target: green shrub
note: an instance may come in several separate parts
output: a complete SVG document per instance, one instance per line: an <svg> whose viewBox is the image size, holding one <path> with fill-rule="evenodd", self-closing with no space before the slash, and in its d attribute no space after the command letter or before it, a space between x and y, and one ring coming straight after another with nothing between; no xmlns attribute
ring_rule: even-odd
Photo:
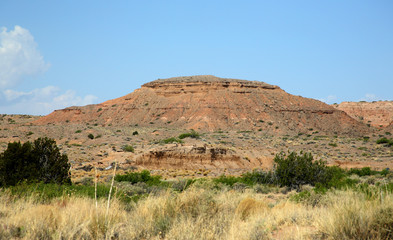
<svg viewBox="0 0 393 240"><path fill-rule="evenodd" d="M390 141L390 140L385 137L383 137L379 139L375 142L378 144L383 144L388 143L389 145Z"/></svg>
<svg viewBox="0 0 393 240"><path fill-rule="evenodd" d="M356 168L351 168L348 172L349 175L354 174L355 174L361 177L362 176L366 176L375 175L376 173L376 171L372 171L370 167L364 167L360 169Z"/></svg>
<svg viewBox="0 0 393 240"><path fill-rule="evenodd" d="M315 187L314 189L315 193L320 194L326 193L328 189L332 188L341 189L348 189L346 188L358 189L359 181L360 180L347 177L352 174L355 174L359 176L366 176L379 174L386 177L390 172L388 168L381 171L372 170L368 167L360 169L351 169L347 171L337 166L326 166L326 162L319 160L314 162L311 153L299 153L294 152L287 154L281 153L276 155L274 159L275 165L273 171L268 171L256 170L242 174L241 177L227 176L223 175L212 180L216 184L220 183L232 187L236 184L244 184L249 186L260 185L275 185L283 187L288 187L294 189L301 189L301 186L308 184ZM384 191L389 188L389 190L393 191L393 182L391 185L387 184L383 185Z"/></svg>
<svg viewBox="0 0 393 240"><path fill-rule="evenodd" d="M274 173L270 171L269 172L265 172L261 170L254 170L251 172L249 172L242 174L242 182L249 185L260 184L273 184L275 183L274 178Z"/></svg>
<svg viewBox="0 0 393 240"><path fill-rule="evenodd" d="M22 145L20 142L9 143L7 148L0 156L0 186L12 186L24 181L29 182L38 182L64 184L71 184L70 171L70 166L67 155L61 153L53 139L43 138L39 138L32 143L27 142Z"/></svg>
<svg viewBox="0 0 393 240"><path fill-rule="evenodd" d="M275 165L275 177L278 184L282 186L287 186L291 188L295 188L299 189L301 185L309 184L313 186L317 183L327 186L332 178L332 176L328 169L325 162L320 160L316 161L313 161L313 157L311 153L306 153L302 154L302 152L298 155L295 151L287 155L282 152L276 155L274 159Z"/></svg>
<svg viewBox="0 0 393 240"><path fill-rule="evenodd" d="M149 171L148 170L144 170L140 172L135 172L127 173L123 175L119 175L119 174L115 176L115 181L119 182L123 182L123 181L132 183L133 184L141 182L143 182L151 186L152 185L159 185L162 183L161 180L161 176L157 175L158 176L151 176Z"/></svg>
<svg viewBox="0 0 393 240"><path fill-rule="evenodd" d="M160 141L160 143L168 144L173 143L182 143L184 142L180 139L173 137L169 138L168 138Z"/></svg>
<svg viewBox="0 0 393 240"><path fill-rule="evenodd" d="M256 184L273 184L275 183L274 178L274 173L270 171L269 172L265 172L261 170L253 170L255 171L245 173L238 177L222 175L218 178L214 178L213 181L215 183L220 183L233 187L235 183L236 184L244 184L250 186L252 186Z"/></svg>
<svg viewBox="0 0 393 240"><path fill-rule="evenodd" d="M385 169L381 171L371 170L371 168L369 167L364 167L360 169L358 168L351 168L347 173L348 175L355 174L361 177L364 176L368 176L380 174L384 176L385 176L389 173L389 169Z"/></svg>
<svg viewBox="0 0 393 240"><path fill-rule="evenodd" d="M190 133L184 133L178 136L180 137L177 138L181 139L188 138L188 137L198 139L200 136L200 134L193 130L192 129Z"/></svg>
<svg viewBox="0 0 393 240"><path fill-rule="evenodd" d="M238 177L230 176L221 175L220 177L213 179L213 182L216 183L220 183L225 184L232 187L235 183L238 183L242 181L242 179Z"/></svg>
<svg viewBox="0 0 393 240"><path fill-rule="evenodd" d="M381 171L380 172L381 175L386 176L390 173L390 172L389 168L386 168Z"/></svg>
<svg viewBox="0 0 393 240"><path fill-rule="evenodd" d="M90 139L94 139L94 135L90 133L89 135L88 133L88 138Z"/></svg>
<svg viewBox="0 0 393 240"><path fill-rule="evenodd" d="M348 186L352 186L357 183L356 180L346 178L347 175L345 170L337 166L330 166L332 167L327 167L327 171L326 176L327 174L326 182L322 183L317 183L315 184L316 188L316 191L323 192L328 188L332 188L343 189L343 188Z"/></svg>
<svg viewBox="0 0 393 240"><path fill-rule="evenodd" d="M126 145L122 147L122 150L126 152L130 152L134 153L134 147L130 145Z"/></svg>
<svg viewBox="0 0 393 240"><path fill-rule="evenodd" d="M326 191L327 188L334 187L339 187L346 186L350 184L345 182L345 178L346 174L344 170L338 167L328 167L324 161L313 161L313 158L311 154L298 154L294 152L287 155L283 153L278 154L274 159L275 165L274 170L266 172L261 170L255 170L251 172L244 173L241 177L225 176L223 175L212 180L216 183L221 183L232 187L236 183L242 183L251 186L258 184L272 184L279 185L282 187L287 186L287 187L299 189L301 185L310 184L308 185L316 186L319 191Z"/></svg>
<svg viewBox="0 0 393 240"><path fill-rule="evenodd" d="M134 135L138 135L139 134L138 131L135 131L131 134Z"/></svg>
<svg viewBox="0 0 393 240"><path fill-rule="evenodd" d="M75 133L81 133L83 131L81 130L76 130Z"/></svg>

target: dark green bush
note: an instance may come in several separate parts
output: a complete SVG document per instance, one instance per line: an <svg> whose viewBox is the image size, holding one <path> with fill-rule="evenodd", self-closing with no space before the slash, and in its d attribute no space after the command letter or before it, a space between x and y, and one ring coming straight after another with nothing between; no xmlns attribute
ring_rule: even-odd
<svg viewBox="0 0 393 240"><path fill-rule="evenodd" d="M88 133L88 138L93 139L94 139L94 135L90 133L89 135Z"/></svg>
<svg viewBox="0 0 393 240"><path fill-rule="evenodd" d="M268 172L267 172L260 170L253 170L252 172L248 172L243 174L242 177L242 182L249 185L260 184L274 184L275 182L274 173L270 171Z"/></svg>
<svg viewBox="0 0 393 240"><path fill-rule="evenodd" d="M141 182L143 182L151 186L154 185L159 185L162 183L161 178L161 176L151 176L149 171L148 170L144 170L140 172L135 172L127 173L123 175L119 175L119 174L115 176L115 181L119 182L123 182L123 181L132 183L133 184Z"/></svg>
<svg viewBox="0 0 393 240"><path fill-rule="evenodd" d="M240 177L230 176L221 175L221 176L212 180L214 181L212 182L225 184L232 187L235 183L243 182L242 181L242 179Z"/></svg>
<svg viewBox="0 0 393 240"><path fill-rule="evenodd" d="M385 176L390 173L390 172L389 168L386 168L381 171L380 172L381 175Z"/></svg>
<svg viewBox="0 0 393 240"><path fill-rule="evenodd" d="M242 183L251 186L258 184L271 184L289 187L295 189L299 189L301 185L310 184L308 185L316 186L321 191L325 191L327 188L339 186L348 185L348 183L343 182L346 175L344 170L338 167L328 167L324 161L313 161L312 155L308 153L301 153L298 155L295 151L287 155L283 153L278 154L274 159L275 165L274 170L266 172L261 170L255 170L251 172L245 173L240 177L226 176L223 175L213 180L215 183L222 183L232 187L236 183Z"/></svg>
<svg viewBox="0 0 393 240"><path fill-rule="evenodd" d="M130 145L126 145L122 147L122 150L126 152L133 152L134 154L134 147Z"/></svg>
<svg viewBox="0 0 393 240"><path fill-rule="evenodd" d="M9 143L7 148L0 156L0 186L12 186L24 181L27 182L38 182L64 184L71 184L70 171L70 166L67 155L61 154L54 140L46 138L39 138L32 143L27 142L22 145L20 142Z"/></svg>
<svg viewBox="0 0 393 240"><path fill-rule="evenodd" d="M225 184L233 188L234 184L245 184L249 186L252 186L256 184L275 184L275 180L274 173L270 171L269 172L265 172L261 170L253 170L255 171L245 173L238 177L221 175L221 176L212 180L214 181L212 182Z"/></svg>
<svg viewBox="0 0 393 240"><path fill-rule="evenodd" d="M372 171L370 167L364 167L360 169L356 168L350 168L352 169L348 170L348 174L351 175L351 174L355 174L361 177L362 176L368 176L375 175L377 172L376 171Z"/></svg>
<svg viewBox="0 0 393 240"><path fill-rule="evenodd" d="M188 138L188 137L198 139L200 136L201 135L194 130L190 130L192 131L189 133L184 133L178 136L180 137L177 138L181 139Z"/></svg>
<svg viewBox="0 0 393 240"><path fill-rule="evenodd" d="M337 166L330 166L332 167L327 167L327 179L328 181L324 183L317 183L315 184L316 188L316 191L320 192L324 192L329 188L343 189L348 187L352 187L358 183L358 180L347 178L347 172L343 169Z"/></svg>
<svg viewBox="0 0 393 240"><path fill-rule="evenodd" d="M385 137L383 137L379 139L375 142L378 144L387 144L389 146L393 146L393 139L390 139L390 140Z"/></svg>
<svg viewBox="0 0 393 240"><path fill-rule="evenodd" d="M135 131L131 134L134 135L138 135L139 134L138 131Z"/></svg>
<svg viewBox="0 0 393 240"><path fill-rule="evenodd" d="M313 161L313 157L311 153L300 153L299 155L295 152L289 153L288 155L282 152L276 155L274 159L275 164L275 168L274 172L277 183L281 186L287 186L291 188L299 189L301 185L309 184L313 186L317 183L327 186L332 179L332 175L329 171L327 166L325 162L321 160Z"/></svg>
<svg viewBox="0 0 393 240"><path fill-rule="evenodd" d="M358 168L352 168L349 170L347 172L348 175L355 174L361 177L364 176L368 176L380 174L384 176L385 176L389 173L389 169L385 169L381 171L373 170L372 171L370 167L364 167L360 169Z"/></svg>

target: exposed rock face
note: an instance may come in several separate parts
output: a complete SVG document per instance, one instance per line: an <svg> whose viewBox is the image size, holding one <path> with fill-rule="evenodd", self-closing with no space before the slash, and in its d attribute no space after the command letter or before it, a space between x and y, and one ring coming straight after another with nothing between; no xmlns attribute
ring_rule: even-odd
<svg viewBox="0 0 393 240"><path fill-rule="evenodd" d="M377 127L387 127L388 125L393 123L393 101L377 101L375 102L343 102L339 104L333 105L336 109L342 110L355 119L361 122Z"/></svg>
<svg viewBox="0 0 393 240"><path fill-rule="evenodd" d="M219 168L244 169L250 169L261 166L261 161L257 159L246 159L242 158L233 150L226 148L218 147L196 146L173 146L171 147L163 147L160 149L155 149L143 154L136 158L136 165L151 168L157 167L171 169L189 169L210 168L215 169Z"/></svg>
<svg viewBox="0 0 393 240"><path fill-rule="evenodd" d="M152 126L198 129L202 131L212 131L220 129L251 130L259 130L271 134L288 134L304 132L311 128L325 134L361 134L368 131L367 126L351 118L345 113L317 100L292 95L287 93L278 87L261 82L222 78L208 75L202 76L180 77L165 79L161 79L145 84L139 89L125 96L99 104L82 107L72 107L56 111L34 122L38 124L61 123L85 123L105 125L127 125Z"/></svg>

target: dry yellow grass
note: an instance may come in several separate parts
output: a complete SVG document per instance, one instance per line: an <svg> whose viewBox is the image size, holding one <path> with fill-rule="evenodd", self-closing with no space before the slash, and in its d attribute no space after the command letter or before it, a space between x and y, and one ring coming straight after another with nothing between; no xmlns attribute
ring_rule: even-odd
<svg viewBox="0 0 393 240"><path fill-rule="evenodd" d="M351 191L347 191L343 192L336 192L336 194L328 194L329 199L326 206L319 209L321 218L316 219L316 225L322 234L326 236L330 239L393 239L393 198L392 194L376 196L368 197L364 194Z"/></svg>
<svg viewBox="0 0 393 240"><path fill-rule="evenodd" d="M153 194L137 203L124 204L113 198L107 218L106 215L106 200L98 201L97 209L94 199L70 197L55 199L46 204L38 203L35 196L24 199L13 199L10 194L4 191L0 193L0 239L148 239L232 239L236 240L257 239L388 239L392 237L391 233L393 224L393 195L384 195L380 198L372 199L366 199L364 195L350 191L340 191L330 192L322 198L321 204L314 206L290 201L288 197L278 197L273 200L271 195L258 194L249 189L243 192L239 192L231 190L215 190L208 187L193 186L180 194L170 190Z"/></svg>
<svg viewBox="0 0 393 240"><path fill-rule="evenodd" d="M15 200L11 200L5 195L1 195L0 211L2 216L0 219L1 230L0 231L0 239L18 238L27 239L98 239L111 234L114 230L118 223L125 221L124 211L117 201L113 199L111 211L108 216L107 222L105 222L105 201L99 201L97 210L93 199L83 198L57 199L48 204L35 203L34 197L27 199Z"/></svg>

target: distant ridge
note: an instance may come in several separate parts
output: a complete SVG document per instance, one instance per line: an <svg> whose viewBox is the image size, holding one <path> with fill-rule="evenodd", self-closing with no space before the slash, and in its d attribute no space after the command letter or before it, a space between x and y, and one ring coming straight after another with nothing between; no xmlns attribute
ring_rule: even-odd
<svg viewBox="0 0 393 240"><path fill-rule="evenodd" d="M393 123L393 101L380 101L366 102L363 101L359 102L343 102L339 104L333 104L334 107L345 112L353 118L358 121L379 128L383 128L388 126L388 125Z"/></svg>

